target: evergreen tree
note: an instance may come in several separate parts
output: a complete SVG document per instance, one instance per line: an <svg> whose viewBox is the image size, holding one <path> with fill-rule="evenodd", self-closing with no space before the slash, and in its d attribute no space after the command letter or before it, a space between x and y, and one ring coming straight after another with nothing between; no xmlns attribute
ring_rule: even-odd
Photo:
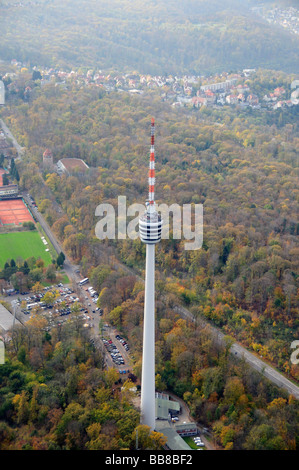
<svg viewBox="0 0 299 470"><path fill-rule="evenodd" d="M30 270L30 269L27 262L25 261L22 268L21 267L21 271L26 275L29 274Z"/></svg>
<svg viewBox="0 0 299 470"><path fill-rule="evenodd" d="M64 263L65 259L65 255L61 252L60 253L58 256L56 261L58 266L62 267Z"/></svg>
<svg viewBox="0 0 299 470"><path fill-rule="evenodd" d="M2 176L2 178L3 186L8 185L9 185L9 181L8 177L6 173L5 172Z"/></svg>
<svg viewBox="0 0 299 470"><path fill-rule="evenodd" d="M32 80L41 80L42 78L42 76L40 72L35 70L34 69L32 76Z"/></svg>
<svg viewBox="0 0 299 470"><path fill-rule="evenodd" d="M12 157L11 161L10 172L11 175L14 175L14 172L16 168L14 159Z"/></svg>

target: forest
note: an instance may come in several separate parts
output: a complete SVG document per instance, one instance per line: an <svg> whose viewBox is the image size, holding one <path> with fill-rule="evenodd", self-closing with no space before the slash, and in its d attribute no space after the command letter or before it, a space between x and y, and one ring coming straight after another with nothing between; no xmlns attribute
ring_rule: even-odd
<svg viewBox="0 0 299 470"><path fill-rule="evenodd" d="M8 61L15 59L27 64L58 68L89 67L124 70L164 75L183 73L203 75L220 71L262 67L290 72L298 72L298 36L292 35L283 28L271 25L251 11L251 7L260 3L255 1L225 0L215 0L207 2L203 0L187 0L180 2L176 0L152 1L111 0L107 2L102 0L65 0L61 2L54 0L39 0L33 3L27 0L20 4L12 0L4 0L0 6L0 25L2 33L0 48L0 59Z"/></svg>
<svg viewBox="0 0 299 470"><path fill-rule="evenodd" d="M298 405L293 398L260 378L242 362L236 362L228 355L231 341L236 340L295 381L299 379L299 367L290 362L290 343L298 338L298 185L298 107L274 111L248 109L203 107L199 110L183 108L177 109L164 102L155 90L149 90L141 96L105 91L96 87L40 85L24 73L18 85L32 87L30 98L25 100L23 93L7 95L9 105L1 111L1 115L21 145L26 147L26 155L17 164L20 188L32 194L40 210L72 260L80 265L82 275L88 276L99 293L98 305L104 310L104 319L116 327L130 342L135 364L133 373L140 378L142 337L145 247L139 240L99 240L95 235L95 209L99 203L110 203L117 209L117 196L126 195L128 205L135 202L144 203L147 196L147 176L151 116L156 120L156 195L158 203L203 204L204 216L203 248L193 251L184 251L184 241L173 237L160 243L156 250L157 302L156 345L156 390L171 390L185 400L195 418L211 429L219 446L226 449L296 449L298 432ZM137 416L129 403L126 409L134 418L125 441L118 423L124 406L121 398L112 398L106 371L97 371L95 385L89 384L94 370L100 368L93 351L89 362L87 340L80 337L68 347L72 334L59 344L58 331L39 340L33 352L27 338L20 340L23 362L17 359L19 351L11 350L10 374L16 372L23 381L7 402L2 400L2 429L6 448L25 445L21 438L13 445L12 436L16 427L30 448L104 448L113 434L115 448L131 448ZM42 168L42 154L49 147L56 161L65 157L81 158L91 167L84 175L59 176L56 172ZM59 385L63 399L48 395L43 399L43 385L58 380L53 371L56 352L65 358L56 362L68 373L70 384ZM280 72L260 73L251 79L263 94L265 89L291 83ZM227 346L222 348L202 320L221 328L227 336ZM98 399L108 402L109 418L97 417L93 422L93 409ZM195 325L180 319L174 308L179 304L186 306L197 319ZM41 376L39 385L24 392L24 377L32 369ZM50 399L55 401L56 422L46 419ZM30 418L31 406L39 409L37 421ZM5 394L14 385L5 378L4 385ZM19 406L27 411L18 421ZM102 428L98 444L91 442ZM53 200L59 203L62 213L54 209ZM101 388L102 398L98 398L97 386ZM116 411L111 423L111 407ZM66 398L70 386L72 395ZM117 259L125 266L120 268Z"/></svg>
<svg viewBox="0 0 299 470"><path fill-rule="evenodd" d="M72 319L49 330L46 315L36 315L27 322L25 327L15 328L11 342L6 345L6 362L0 369L0 450L124 450L135 449L137 430L139 449L161 449L167 439L160 432L149 432L149 428L139 424L140 417L133 400L131 379L120 380L117 370L104 368L105 349L95 348L87 331L83 326L77 310L73 312ZM220 449L233 450L296 450L298 435L298 402L264 380L244 363L235 360L229 353L229 337L225 348L219 345L207 327L196 326L174 316L172 310L158 297L157 319L159 324L156 348L157 363L156 390L172 390L183 397L195 419L200 423L209 427ZM142 309L142 293L136 282L133 295L122 307L123 322L135 322ZM136 356L140 347L140 339L132 333L131 338L137 340ZM136 374L140 368L140 360L136 366Z"/></svg>
<svg viewBox="0 0 299 470"><path fill-rule="evenodd" d="M139 432L139 449L160 449L166 438L158 432L150 432L148 427L139 425L139 413L132 404L132 383L129 379L123 384L119 383L118 374L114 369L104 370L103 352L96 350L77 315L73 315L73 321L51 330L51 334L46 330L47 320L41 316L33 318L26 323L26 327L16 328L13 335L12 340L6 351L7 361L0 367L0 450L126 450L135 448L136 436L136 428Z"/></svg>

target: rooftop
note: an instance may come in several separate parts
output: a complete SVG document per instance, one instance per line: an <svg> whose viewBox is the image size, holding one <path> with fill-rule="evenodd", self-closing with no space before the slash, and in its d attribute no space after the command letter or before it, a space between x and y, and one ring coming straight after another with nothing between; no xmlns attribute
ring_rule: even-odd
<svg viewBox="0 0 299 470"><path fill-rule="evenodd" d="M59 161L63 164L62 165L66 168L66 170L71 172L77 169L84 172L89 168L87 164L81 159L75 158L64 158Z"/></svg>
<svg viewBox="0 0 299 470"><path fill-rule="evenodd" d="M185 450L189 451L191 450L187 443L178 435L176 431L171 428L166 427L166 428L159 429L159 433L160 432L166 436L167 438L166 446L171 450Z"/></svg>
<svg viewBox="0 0 299 470"><path fill-rule="evenodd" d="M169 415L169 410L176 411L174 412L179 412L180 410L180 405L177 401L171 400L170 401L167 397L163 397L159 396L161 397L156 397L155 401L156 411L156 416L161 419L168 419Z"/></svg>
<svg viewBox="0 0 299 470"><path fill-rule="evenodd" d="M12 328L13 324L13 316L1 303L0 306L0 332L1 330L5 333L10 329ZM20 324L20 323L16 318L15 323L16 324Z"/></svg>

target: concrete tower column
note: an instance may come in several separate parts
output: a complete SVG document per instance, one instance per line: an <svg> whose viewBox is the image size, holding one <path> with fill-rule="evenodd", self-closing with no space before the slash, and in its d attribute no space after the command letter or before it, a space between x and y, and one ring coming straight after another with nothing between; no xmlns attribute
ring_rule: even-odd
<svg viewBox="0 0 299 470"><path fill-rule="evenodd" d="M155 244L146 244L146 264L145 287L144 314L143 339L142 375L141 382L141 422L151 427L153 431L155 428Z"/></svg>

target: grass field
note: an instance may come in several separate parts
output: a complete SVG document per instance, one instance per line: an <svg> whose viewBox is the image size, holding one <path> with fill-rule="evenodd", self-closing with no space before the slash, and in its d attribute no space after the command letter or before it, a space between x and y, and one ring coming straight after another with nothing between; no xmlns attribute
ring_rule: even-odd
<svg viewBox="0 0 299 470"><path fill-rule="evenodd" d="M15 262L17 257L22 257L24 260L32 256L36 258L40 258L44 260L46 266L50 264L52 259L50 253L44 250L50 246L44 245L41 239L40 234L36 231L27 232L16 232L5 234L0 234L0 268L3 268L6 261L14 258Z"/></svg>

